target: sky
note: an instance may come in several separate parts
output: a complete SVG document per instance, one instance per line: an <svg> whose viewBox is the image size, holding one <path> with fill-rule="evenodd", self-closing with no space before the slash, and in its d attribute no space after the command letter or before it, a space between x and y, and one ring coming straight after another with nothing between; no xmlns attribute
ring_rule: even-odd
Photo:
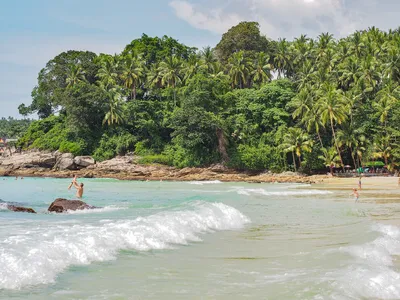
<svg viewBox="0 0 400 300"><path fill-rule="evenodd" d="M259 22L262 33L272 39L283 38L293 39L301 34L316 38L321 32L331 32L338 38L345 36L357 30L375 26L383 30L399 27L400 0L394 0L168 0L111 0L0 0L0 117L20 117L17 107L22 103L29 105L31 101L31 92L37 81L38 72L50 60L63 51L72 50L86 50L98 53L119 53L132 40L138 38L144 33L150 36L170 36L189 46L201 48L207 46L215 46L224 32L241 21L255 21Z"/></svg>

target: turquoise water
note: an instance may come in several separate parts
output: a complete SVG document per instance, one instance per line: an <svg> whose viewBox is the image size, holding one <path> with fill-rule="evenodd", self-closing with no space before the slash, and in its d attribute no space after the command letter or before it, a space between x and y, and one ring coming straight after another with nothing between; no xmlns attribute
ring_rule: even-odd
<svg viewBox="0 0 400 300"><path fill-rule="evenodd" d="M49 204L57 197L73 199L75 191L67 191L70 179L0 178L1 199L0 206L0 299L269 299L400 299L400 273L396 259L400 252L400 228L379 223L370 216L400 211L398 204L378 205L371 203L355 204L346 191L316 190L307 185L200 182L133 182L108 179L82 179L85 184L84 202L103 208L93 210L60 214L45 213ZM15 202L35 209L39 214L15 213L5 209L5 202Z"/></svg>

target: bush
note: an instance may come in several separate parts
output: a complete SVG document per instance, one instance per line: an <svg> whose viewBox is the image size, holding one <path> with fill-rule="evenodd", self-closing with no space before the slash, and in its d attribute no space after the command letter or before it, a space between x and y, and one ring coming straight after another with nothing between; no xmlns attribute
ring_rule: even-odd
<svg viewBox="0 0 400 300"><path fill-rule="evenodd" d="M93 158L98 161L102 161L113 158L117 155L125 155L128 151L132 151L136 142L137 142L137 138L134 136L126 132L115 135L110 135L106 133L101 138L99 147L95 150L93 154Z"/></svg>
<svg viewBox="0 0 400 300"><path fill-rule="evenodd" d="M203 165L206 163L202 158L198 156L194 153L178 145L174 145L170 146L167 146L164 152L171 164L172 165L179 168L190 167L198 167ZM204 159L210 160L214 158L213 157L209 158L210 157L203 158Z"/></svg>
<svg viewBox="0 0 400 300"><path fill-rule="evenodd" d="M63 141L60 145L59 150L60 152L65 153L72 153L74 156L81 155L85 146L83 142L77 142Z"/></svg>
<svg viewBox="0 0 400 300"><path fill-rule="evenodd" d="M135 144L135 151L134 151L136 155L142 155L142 156L146 155L150 155L151 153L151 152L146 146L146 142L144 141L140 141Z"/></svg>
<svg viewBox="0 0 400 300"><path fill-rule="evenodd" d="M281 159L278 152L275 147L270 146L261 144L257 146L243 145L239 145L235 152L231 155L231 159L228 165L233 168L240 169L245 169L258 171L268 169L275 171L281 170L282 168L279 162Z"/></svg>
<svg viewBox="0 0 400 300"><path fill-rule="evenodd" d="M172 165L172 161L171 161L170 157L164 154L155 154L153 155L147 155L140 158L138 162L141 164L154 164L154 163L166 165Z"/></svg>

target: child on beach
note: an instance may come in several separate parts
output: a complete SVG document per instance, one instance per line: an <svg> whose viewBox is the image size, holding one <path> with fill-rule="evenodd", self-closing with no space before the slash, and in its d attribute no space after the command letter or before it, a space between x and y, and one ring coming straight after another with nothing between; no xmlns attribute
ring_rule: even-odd
<svg viewBox="0 0 400 300"><path fill-rule="evenodd" d="M353 195L355 198L355 202L357 202L359 198L359 194L356 188L353 188L353 192L349 195Z"/></svg>

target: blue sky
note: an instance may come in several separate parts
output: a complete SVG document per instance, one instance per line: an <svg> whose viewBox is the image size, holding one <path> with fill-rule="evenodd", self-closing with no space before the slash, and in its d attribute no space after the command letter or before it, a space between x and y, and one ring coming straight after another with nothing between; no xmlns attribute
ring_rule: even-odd
<svg viewBox="0 0 400 300"><path fill-rule="evenodd" d="M398 27L397 21L400 10L400 1L396 0L240 0L112 0L0 0L0 117L12 116L18 117L18 105L22 103L31 104L30 93L36 82L38 72L51 59L62 51L71 50L88 50L98 53L118 53L132 40L139 37L144 33L153 36L169 35L188 45L200 48L207 45L214 46L220 40L221 34L234 25L243 20L254 20L260 23L262 32L272 38L285 37L290 39L302 33L315 36L324 31L333 32L338 38L356 30L375 25L383 29Z"/></svg>

